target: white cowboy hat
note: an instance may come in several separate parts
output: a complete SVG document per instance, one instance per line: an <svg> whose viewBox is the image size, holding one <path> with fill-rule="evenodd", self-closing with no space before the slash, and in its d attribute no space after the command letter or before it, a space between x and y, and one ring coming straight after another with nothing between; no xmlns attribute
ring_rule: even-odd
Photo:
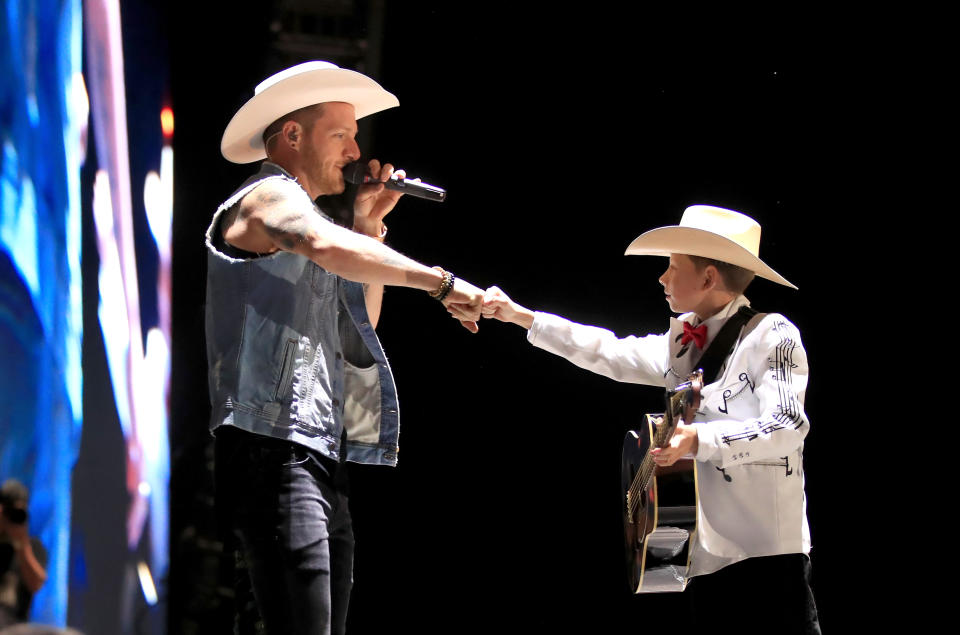
<svg viewBox="0 0 960 635"><path fill-rule="evenodd" d="M398 99L366 75L323 61L312 61L297 65L272 75L257 86L252 97L238 110L225 129L221 143L221 151L224 157L234 163L249 163L266 158L262 135L266 127L282 116L304 107L325 102L345 102L354 105L357 119L399 105Z"/></svg>
<svg viewBox="0 0 960 635"><path fill-rule="evenodd" d="M668 226L647 231L632 241L624 255L657 255L668 256L672 253L700 256L717 260L745 268L768 280L796 289L796 287L759 259L758 255L761 232L761 227L755 220L738 212L722 208L704 205L687 207L682 216L679 226Z"/></svg>

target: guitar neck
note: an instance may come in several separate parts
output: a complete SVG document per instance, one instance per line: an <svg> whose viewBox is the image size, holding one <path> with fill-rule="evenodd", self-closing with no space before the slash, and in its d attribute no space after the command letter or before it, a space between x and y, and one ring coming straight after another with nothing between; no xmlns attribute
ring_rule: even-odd
<svg viewBox="0 0 960 635"><path fill-rule="evenodd" d="M634 482L634 491L644 491L650 486L656 467L653 456L650 451L654 448L662 448L668 443L673 434L676 424L676 418L667 411L658 423L651 423L653 429L651 433L651 444L638 467Z"/></svg>
<svg viewBox="0 0 960 635"><path fill-rule="evenodd" d="M653 457L650 451L654 448L663 448L668 444L674 433L679 420L685 413L685 409L690 406L692 392L690 381L678 387L676 392L668 393L666 397L666 410L659 422L654 425L651 434L651 445L640 464L635 477L633 489L641 492L650 486L656 467Z"/></svg>

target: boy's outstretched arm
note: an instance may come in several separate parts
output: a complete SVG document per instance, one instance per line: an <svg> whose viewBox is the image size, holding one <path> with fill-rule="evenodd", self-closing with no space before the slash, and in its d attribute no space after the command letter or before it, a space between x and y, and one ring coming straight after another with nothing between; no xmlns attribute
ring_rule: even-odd
<svg viewBox="0 0 960 635"><path fill-rule="evenodd" d="M527 308L511 300L509 296L496 286L490 286L485 293L481 313L484 318L490 318L519 325L526 329L530 329L534 321L534 312Z"/></svg>
<svg viewBox="0 0 960 635"><path fill-rule="evenodd" d="M511 300L509 296L495 285L485 291L481 309L482 316L516 324L526 329L526 338L532 345L562 357L578 366L618 381L662 386L666 370L663 361L667 358L666 335L650 335L640 338L632 336L620 338L607 329L579 324L549 313L531 310ZM460 314L448 308L455 318L463 320Z"/></svg>

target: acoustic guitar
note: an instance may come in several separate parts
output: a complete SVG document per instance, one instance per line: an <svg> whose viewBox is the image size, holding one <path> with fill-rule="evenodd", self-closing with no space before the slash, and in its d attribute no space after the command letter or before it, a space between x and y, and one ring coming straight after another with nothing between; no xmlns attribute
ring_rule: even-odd
<svg viewBox="0 0 960 635"><path fill-rule="evenodd" d="M702 371L698 370L666 395L665 413L645 414L645 425L642 429L628 431L624 439L622 457L622 491L624 495L624 520L625 550L628 581L633 593L675 592L685 590L688 580L690 546L695 537L697 512L696 469L693 459L683 459L668 467L657 467L650 452L653 448L666 446L672 437L679 421L692 422L700 403L700 395L703 384Z"/></svg>

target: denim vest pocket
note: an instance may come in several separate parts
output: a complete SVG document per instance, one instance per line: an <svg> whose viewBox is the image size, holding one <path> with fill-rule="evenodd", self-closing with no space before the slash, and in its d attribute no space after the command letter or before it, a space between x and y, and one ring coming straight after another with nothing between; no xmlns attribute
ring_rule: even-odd
<svg viewBox="0 0 960 635"><path fill-rule="evenodd" d="M348 440L355 443L376 444L380 443L381 395L379 364L374 364L364 368L357 367L345 361L344 366L344 424Z"/></svg>
<svg viewBox="0 0 960 635"><path fill-rule="evenodd" d="M323 346L314 344L304 336L297 344L297 352L294 362L295 369L292 374L291 388L289 392L291 400L290 407L291 416L295 426L302 432L311 435L330 432L334 421L332 387L328 364Z"/></svg>
<svg viewBox="0 0 960 635"><path fill-rule="evenodd" d="M283 397L289 393L293 367L296 357L298 341L292 338L287 340L284 350L280 368L282 368L278 379L273 401L280 401Z"/></svg>

